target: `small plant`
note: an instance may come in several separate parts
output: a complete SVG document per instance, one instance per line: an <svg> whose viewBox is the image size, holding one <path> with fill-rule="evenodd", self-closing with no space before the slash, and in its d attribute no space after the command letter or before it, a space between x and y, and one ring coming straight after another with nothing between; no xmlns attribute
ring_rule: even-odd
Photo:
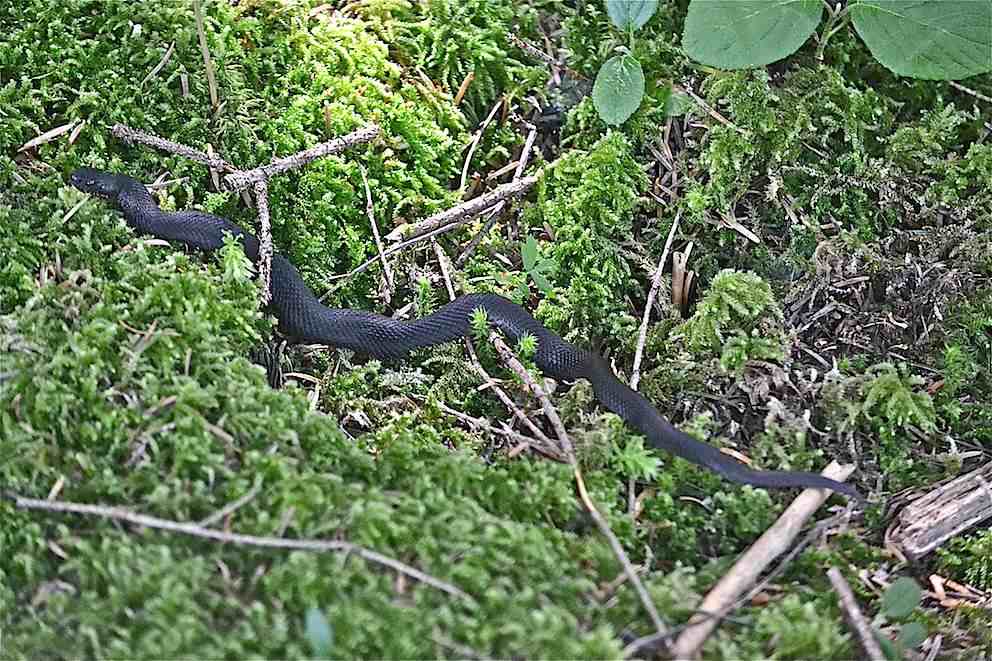
<svg viewBox="0 0 992 661"><path fill-rule="evenodd" d="M952 540L945 549L938 549L939 563L943 570L959 577L978 588L985 590L992 589L992 530L987 530L982 533Z"/></svg>
<svg viewBox="0 0 992 661"><path fill-rule="evenodd" d="M928 79L951 80L969 77L992 70L992 62L988 55L992 47L992 3L970 0L853 0L833 4L828 0L735 0L731 2L708 0L690 0L683 35L683 48L688 56L704 64L725 69L760 67L786 57L800 48L815 31L826 8L828 19L819 38L817 56L821 59L828 40L851 23L876 59L897 75Z"/></svg>
<svg viewBox="0 0 992 661"><path fill-rule="evenodd" d="M609 125L620 126L638 109L645 95L646 84L643 69L639 60L633 53L634 33L645 25L654 14L658 6L658 0L606 0L606 8L612 23L627 34L629 44L618 48L619 53L602 64L595 79L592 95L594 106L601 119ZM680 99L673 97L672 89L669 84L662 92L667 114L675 115L683 113L685 105Z"/></svg>
<svg viewBox="0 0 992 661"><path fill-rule="evenodd" d="M918 607L921 597L921 589L913 578L901 577L891 584L883 594L881 608L871 623L875 629L875 636L887 657L896 661L905 658L907 650L918 647L926 638L927 630L921 623L914 621L903 623L894 642L880 632L880 627L892 620L904 620Z"/></svg>
<svg viewBox="0 0 992 661"><path fill-rule="evenodd" d="M782 312L769 285L756 274L725 269L715 276L708 291L700 302L694 315L684 325L686 345L694 354L719 354L722 367L729 371L737 371L750 359L782 359L785 351L785 337L782 327Z"/></svg>
<svg viewBox="0 0 992 661"><path fill-rule="evenodd" d="M890 363L882 363L869 369L867 373L873 377L862 392L864 396L862 410L869 419L878 421L892 428L901 429L911 424L916 424L925 430L932 430L935 425L935 412L931 396L925 391L917 391L913 389L924 384L923 379L917 375L911 374L903 363L898 369Z"/></svg>
<svg viewBox="0 0 992 661"><path fill-rule="evenodd" d="M545 275L554 271L556 267L554 260L540 255L537 242L533 236L529 235L521 245L521 253L524 270L542 292L547 293L551 292L553 287Z"/></svg>

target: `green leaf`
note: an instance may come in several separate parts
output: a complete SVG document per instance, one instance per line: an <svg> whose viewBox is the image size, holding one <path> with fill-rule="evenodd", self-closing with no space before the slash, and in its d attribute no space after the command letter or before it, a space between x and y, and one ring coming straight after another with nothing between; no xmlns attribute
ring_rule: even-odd
<svg viewBox="0 0 992 661"><path fill-rule="evenodd" d="M875 629L875 637L887 659L894 661L898 661L901 659L901 655L895 643L894 643Z"/></svg>
<svg viewBox="0 0 992 661"><path fill-rule="evenodd" d="M822 0L690 0L682 38L683 49L690 57L704 64L725 69L734 69L762 66L783 58L795 52L812 34L820 20L823 9Z"/></svg>
<svg viewBox="0 0 992 661"><path fill-rule="evenodd" d="M907 577L901 577L888 587L883 595L881 609L888 617L899 618L907 616L918 606L921 596L921 590L914 579Z"/></svg>
<svg viewBox="0 0 992 661"><path fill-rule="evenodd" d="M551 284L544 274L536 270L529 273L539 289L546 294L551 292L553 288Z"/></svg>
<svg viewBox="0 0 992 661"><path fill-rule="evenodd" d="M658 0L606 0L607 11L613 23L619 28L626 30L629 26L636 30L644 26L655 12L658 5Z"/></svg>
<svg viewBox="0 0 992 661"><path fill-rule="evenodd" d="M683 115L693 108L694 104L691 98L687 95L681 92L677 92L673 91L666 100L664 111L667 117L673 117Z"/></svg>
<svg viewBox="0 0 992 661"><path fill-rule="evenodd" d="M992 70L992 3L988 0L860 0L850 5L852 21L858 33L876 58L886 67L896 74L927 79L953 80L967 77Z"/></svg>
<svg viewBox="0 0 992 661"><path fill-rule="evenodd" d="M310 642L315 657L322 658L327 658L331 656L331 650L333 639L333 634L329 623L321 609L315 607L311 607L306 611L305 618L305 632L307 640Z"/></svg>
<svg viewBox="0 0 992 661"><path fill-rule="evenodd" d="M897 640L905 649L912 649L917 647L924 642L927 636L926 628L920 622L910 622L902 625Z"/></svg>
<svg viewBox="0 0 992 661"><path fill-rule="evenodd" d="M528 272L534 270L536 263L537 263L538 251L537 243L535 239L532 235L529 234L525 242L522 246L522 258L524 270Z"/></svg>
<svg viewBox="0 0 992 661"><path fill-rule="evenodd" d="M620 125L630 117L639 107L643 98L645 89L645 79L640 62L632 55L618 55L606 61L599 70L593 88L593 101L598 114L609 125Z"/></svg>

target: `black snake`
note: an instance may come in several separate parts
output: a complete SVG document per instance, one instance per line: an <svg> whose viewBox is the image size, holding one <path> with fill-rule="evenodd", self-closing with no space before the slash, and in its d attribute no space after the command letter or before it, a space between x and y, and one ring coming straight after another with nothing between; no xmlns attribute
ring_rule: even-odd
<svg viewBox="0 0 992 661"><path fill-rule="evenodd" d="M588 379L599 402L645 436L652 447L661 449L707 468L731 481L766 488L810 487L825 488L857 498L862 497L854 487L811 472L757 471L710 445L696 440L672 426L646 399L617 379L603 357L569 344L536 321L525 309L496 294L462 295L430 315L407 322L364 311L331 308L323 306L301 278L296 268L283 255L273 254L271 277L271 305L282 331L296 339L350 349L382 359L401 358L414 349L452 341L472 332L470 327L473 310L484 308L490 323L514 341L529 333L538 341L534 361L545 374L559 380ZM72 173L70 180L77 189L112 201L122 212L127 223L136 231L205 251L221 248L226 231L239 239L252 262L258 260L259 242L256 237L224 218L196 211L162 212L142 183L130 177L84 167Z"/></svg>

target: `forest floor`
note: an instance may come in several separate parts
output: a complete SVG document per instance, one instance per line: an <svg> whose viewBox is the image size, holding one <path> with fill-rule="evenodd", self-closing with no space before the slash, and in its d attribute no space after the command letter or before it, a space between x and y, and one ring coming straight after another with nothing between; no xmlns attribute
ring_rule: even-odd
<svg viewBox="0 0 992 661"><path fill-rule="evenodd" d="M664 654L663 646L627 647L658 630L645 601L676 634L742 552L770 528L797 494L735 485L685 461L646 449L637 433L598 406L587 383L557 384L551 397L573 441L584 485L647 591L642 595L586 507L572 467L533 450L535 433L554 435L540 407L485 340L475 342L485 379L461 342L424 350L403 361L381 362L331 348L283 343L237 247L202 256L137 234L108 206L68 186L68 173L83 165L123 173L150 184L163 210L202 209L257 230L252 198L225 187L221 174L188 158L115 138L110 128L121 124L208 152L246 170L375 123L376 138L271 179L268 189L273 241L325 303L414 319L440 307L454 294L491 291L515 300L566 340L599 353L678 427L762 469L821 470L832 460L855 466L850 481L868 497L864 505L830 496L754 594L734 608L701 647L705 659L847 659L863 654L826 572L836 566L881 637L894 640L910 624L923 634L897 652L910 658L963 659L992 653L992 531L971 528L915 560L899 544L900 510L915 497L990 463L992 451L992 75L952 83L898 78L879 65L850 28L764 69L724 73L693 65L678 48L687 2L663 2L634 45L649 84L641 108L620 127L606 127L588 96L598 68L622 42L598 2L479 0L204 3L203 48L193 4L84 0L25 0L0 6L0 491L0 658L348 657L595 658ZM404 227L512 181L525 154L521 175L540 175L526 195L436 235L398 248ZM889 587L907 576L923 588L920 600L894 615ZM684 113L672 116L661 95L670 80L679 88ZM494 391L494 380L535 428L518 422ZM262 548L233 533L279 539L284 548ZM292 547L300 540L328 540L322 552ZM54 511L68 503L122 509ZM374 227L390 252L382 269ZM660 289L647 304L660 261Z"/></svg>

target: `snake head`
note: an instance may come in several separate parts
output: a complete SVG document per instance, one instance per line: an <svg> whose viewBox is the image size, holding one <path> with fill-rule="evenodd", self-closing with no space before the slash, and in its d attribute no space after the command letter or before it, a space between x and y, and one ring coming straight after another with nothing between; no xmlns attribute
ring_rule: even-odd
<svg viewBox="0 0 992 661"><path fill-rule="evenodd" d="M121 190L121 178L117 175L92 168L85 167L75 170L70 176L70 183L81 191L107 199L114 199Z"/></svg>

